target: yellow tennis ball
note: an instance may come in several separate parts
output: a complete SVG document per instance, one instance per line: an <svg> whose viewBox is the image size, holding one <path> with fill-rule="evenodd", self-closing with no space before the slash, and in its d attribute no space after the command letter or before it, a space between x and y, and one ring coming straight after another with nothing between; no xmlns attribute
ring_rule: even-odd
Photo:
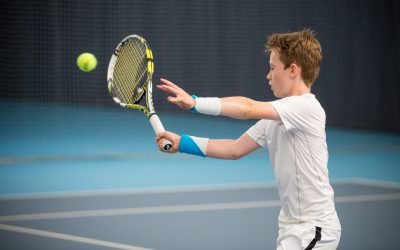
<svg viewBox="0 0 400 250"><path fill-rule="evenodd" d="M85 72L89 72L95 69L97 65L97 60L95 56L93 54L89 53L86 52L79 55L77 59L77 65L79 69Z"/></svg>

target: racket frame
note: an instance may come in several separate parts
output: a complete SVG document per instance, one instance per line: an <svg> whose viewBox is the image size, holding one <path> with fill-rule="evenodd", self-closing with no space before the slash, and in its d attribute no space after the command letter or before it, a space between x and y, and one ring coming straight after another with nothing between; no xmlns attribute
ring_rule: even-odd
<svg viewBox="0 0 400 250"><path fill-rule="evenodd" d="M151 124L155 133L164 132L165 130L158 116L155 111L153 102L152 93L152 78L154 71L154 63L152 50L146 40L142 37L135 34L133 34L126 37L118 44L111 57L108 68L107 75L107 80L108 90L111 95L116 103L125 108L137 109L141 111L148 117ZM136 103L124 103L117 97L112 94L114 76L113 76L116 63L119 56L121 47L134 39L139 39L146 49L147 69L147 78L146 83L143 84L143 94ZM162 146L164 151L170 151L172 144L169 140L163 139ZM146 106L138 104L142 98L145 93L146 97Z"/></svg>

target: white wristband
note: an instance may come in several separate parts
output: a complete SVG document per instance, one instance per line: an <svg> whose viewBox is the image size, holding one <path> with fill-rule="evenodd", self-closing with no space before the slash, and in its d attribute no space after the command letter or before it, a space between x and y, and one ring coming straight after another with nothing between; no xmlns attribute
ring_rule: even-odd
<svg viewBox="0 0 400 250"><path fill-rule="evenodd" d="M195 99L195 110L200 113L210 115L218 116L221 112L221 102L220 98L214 97L209 97L205 98L199 97Z"/></svg>

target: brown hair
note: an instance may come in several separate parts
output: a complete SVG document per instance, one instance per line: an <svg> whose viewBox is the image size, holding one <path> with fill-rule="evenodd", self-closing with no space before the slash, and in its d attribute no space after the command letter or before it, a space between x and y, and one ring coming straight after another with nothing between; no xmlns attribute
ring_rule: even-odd
<svg viewBox="0 0 400 250"><path fill-rule="evenodd" d="M310 87L318 76L321 63L322 63L322 51L321 46L317 39L314 36L314 32L309 29L304 29L303 31L288 33L274 34L269 36L265 44L266 50L268 52L275 50L278 52L280 59L283 63L286 69L293 63L294 63L300 66L302 70L302 78L306 85Z"/></svg>

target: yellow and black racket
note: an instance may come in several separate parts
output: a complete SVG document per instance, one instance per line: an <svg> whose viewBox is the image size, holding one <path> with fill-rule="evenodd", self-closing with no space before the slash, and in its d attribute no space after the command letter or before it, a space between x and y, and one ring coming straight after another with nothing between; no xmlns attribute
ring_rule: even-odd
<svg viewBox="0 0 400 250"><path fill-rule="evenodd" d="M147 42L143 37L136 35L129 35L120 42L116 48L112 56L109 64L107 77L108 85L108 89L115 102L121 106L127 108L131 108L140 110L149 117L150 122L156 134L166 131L165 130L159 118L156 114L153 106L152 93L152 77L154 70L153 54ZM172 145L170 141L164 139L162 145L164 151L169 151ZM144 95L146 98L145 105L139 104Z"/></svg>

